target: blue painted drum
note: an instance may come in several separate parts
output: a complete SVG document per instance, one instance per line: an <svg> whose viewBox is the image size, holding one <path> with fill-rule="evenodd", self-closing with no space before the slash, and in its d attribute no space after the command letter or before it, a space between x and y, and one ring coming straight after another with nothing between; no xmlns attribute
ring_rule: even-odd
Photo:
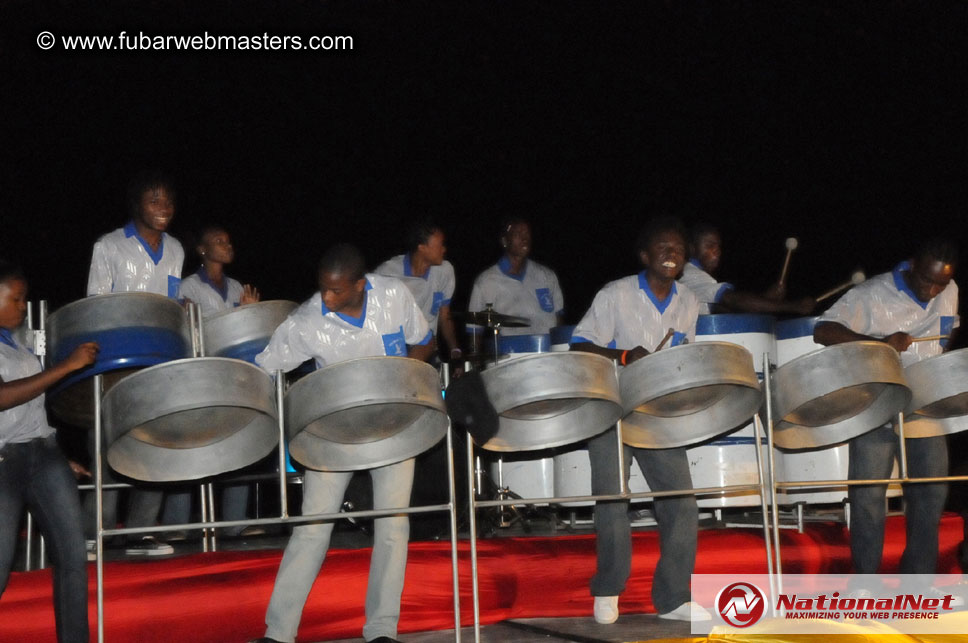
<svg viewBox="0 0 968 643"><path fill-rule="evenodd" d="M755 435L753 423L749 422L738 430L687 450L694 487L716 487L758 484L759 480L757 463L754 449ZM744 346L753 356L753 365L761 382L764 354L769 355L771 362L775 360L776 350L774 338L775 319L768 315L746 314L699 315L696 328L696 342L726 342ZM754 491L742 491L727 495L699 497L698 505L705 508L760 506L760 495ZM765 431L761 438L764 473L768 470L768 455Z"/></svg>
<svg viewBox="0 0 968 643"><path fill-rule="evenodd" d="M54 415L76 426L88 428L93 426L93 396L88 382L94 375L103 374L105 391L136 370L191 356L192 346L187 315L177 302L161 295L142 293L114 293L89 297L69 304L51 314L47 323L49 356L53 364L64 359L80 344L94 340L101 348L93 366L75 373L58 384L48 395Z"/></svg>
<svg viewBox="0 0 968 643"><path fill-rule="evenodd" d="M830 480L845 480L848 476L848 448L846 444L807 450L794 450L776 449L777 479L782 482L800 482ZM777 367L781 366L795 359L825 347L813 341L813 331L818 317L804 317L777 322L776 327ZM782 504L831 504L844 502L847 495L847 486L823 488L794 488L782 490L778 493L778 501ZM895 497L901 494L899 485L891 485L888 490L888 497ZM897 475L896 464L892 477Z"/></svg>
<svg viewBox="0 0 968 643"><path fill-rule="evenodd" d="M554 327L550 329L551 347L551 351L565 351L570 350L570 344L573 332L576 327L575 325L564 325Z"/></svg>
<svg viewBox="0 0 968 643"><path fill-rule="evenodd" d="M551 345L551 338L549 334L524 334L526 335L500 336L498 340L498 350L501 355L518 354L532 354L549 352Z"/></svg>

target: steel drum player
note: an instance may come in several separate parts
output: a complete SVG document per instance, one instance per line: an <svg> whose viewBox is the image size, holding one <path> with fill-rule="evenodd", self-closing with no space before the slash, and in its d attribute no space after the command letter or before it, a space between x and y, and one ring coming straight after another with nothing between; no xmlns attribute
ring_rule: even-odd
<svg viewBox="0 0 968 643"><path fill-rule="evenodd" d="M450 310L451 300L454 294L456 281L453 265L444 258L447 250L443 230L435 223L424 221L413 224L407 233L408 252L391 258L383 263L374 271L378 274L398 278L407 286L427 320L432 333L443 336L450 360L460 360L462 356Z"/></svg>
<svg viewBox="0 0 968 643"><path fill-rule="evenodd" d="M468 311L473 312L483 311L489 303L497 313L531 320L528 327L502 327L501 331L503 335L545 334L561 323L564 305L563 297L556 274L553 270L530 259L532 244L532 234L530 224L522 218L511 218L502 223L500 240L504 253L497 263L483 271L475 280L468 304Z"/></svg>
<svg viewBox="0 0 968 643"><path fill-rule="evenodd" d="M425 318L405 284L394 278L365 273L364 259L356 247L344 244L327 249L318 266L319 292L298 308L276 329L266 349L256 357L256 363L268 371L290 371L312 357L318 367L362 357L379 356L406 356L425 361L433 354L432 334ZM262 643L295 641L302 610L328 550L333 522L296 526L282 558L266 615L267 628ZM389 516L374 519L374 541L365 606L366 620L362 634L367 642L395 643L407 554L409 523L408 516ZM414 458L370 470L375 509L409 506L414 472ZM337 513L353 472L325 472L306 469L302 514Z"/></svg>
<svg viewBox="0 0 968 643"><path fill-rule="evenodd" d="M827 346L850 341L871 340L885 342L899 352L902 364L906 366L942 353L952 340L913 342L918 337L952 334L958 323L958 288L953 278L958 261L957 248L947 239L935 239L921 244L912 261L901 262L893 271L875 276L850 290L819 318L814 331L814 341ZM947 485L940 482L904 485L906 524L906 547L900 563L900 572L906 574L932 574L936 571L938 555L938 529L947 493ZM850 507L850 543L854 572L858 574L876 574L882 559L886 510L886 485L850 485L848 492ZM853 480L890 478L899 441L891 425L887 424L849 440L848 478ZM909 475L913 477L940 477L948 474L948 450L945 436L910 439L905 441Z"/></svg>
<svg viewBox="0 0 968 643"><path fill-rule="evenodd" d="M733 284L717 281L714 275L720 264L722 253L722 241L719 231L711 224L699 223L692 226L689 247L689 261L685 264L679 281L693 292L701 301L701 314L709 314L713 312L734 312L780 314L786 313L804 316L810 314L816 306L816 300L810 296L792 301L784 300L785 285L778 281L764 295L735 290Z"/></svg>
<svg viewBox="0 0 968 643"><path fill-rule="evenodd" d="M609 283L598 292L590 308L575 329L570 350L582 350L602 355L626 365L644 357L657 349L666 337L668 329L676 329L669 344L676 345L694 339L700 302L695 295L675 281L686 259L686 237L684 227L677 218L664 217L652 220L641 231L636 246L643 269L640 273ZM654 504L660 539L660 556L654 575L651 599L661 618L676 620L707 620L711 617L702 607L691 601L690 576L694 568L697 544L698 510L695 495L655 498ZM597 570L590 583L595 621L605 624L614 623L619 616L618 599L630 574L632 551L628 501L603 501L595 504L594 523L596 534ZM652 491L692 489L692 482L685 448L661 449L643 449L624 446L625 479L629 476L631 456L635 457ZM614 494L620 491L615 432L610 430L588 442L593 494Z"/></svg>

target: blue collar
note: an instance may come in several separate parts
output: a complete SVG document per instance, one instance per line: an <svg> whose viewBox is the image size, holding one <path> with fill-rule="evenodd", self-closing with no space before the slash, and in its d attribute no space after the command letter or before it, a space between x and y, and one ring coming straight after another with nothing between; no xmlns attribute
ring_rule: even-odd
<svg viewBox="0 0 968 643"><path fill-rule="evenodd" d="M638 276L639 286L646 294L661 314L665 312L672 300L673 296L677 294L677 288L674 280L669 292L664 300L660 300L651 289L646 278L646 270L642 270Z"/></svg>
<svg viewBox="0 0 968 643"><path fill-rule="evenodd" d="M911 262L906 260L901 262L893 269L892 273L895 285L898 291L906 294L923 309L926 309L930 302L921 301L909 287L904 277L904 272L909 272L912 268Z"/></svg>
<svg viewBox="0 0 968 643"><path fill-rule="evenodd" d="M162 233L157 251L153 250L150 244L142 237L138 233L135 225L133 221L129 221L123 228L126 237L136 237L156 266L161 260L164 253L164 247L165 233Z"/></svg>
<svg viewBox="0 0 968 643"><path fill-rule="evenodd" d="M18 346L13 339L11 331L5 328L0 328L0 342L9 346L15 349L19 350Z"/></svg>
<svg viewBox="0 0 968 643"><path fill-rule="evenodd" d="M368 296L365 295L360 315L358 318L342 313L330 311L326 306L324 302L321 301L321 311L323 315L331 313L350 324L359 328L362 328L366 318ZM365 286L365 293L371 290L372 286L367 278Z"/></svg>
<svg viewBox="0 0 968 643"><path fill-rule="evenodd" d="M220 288L210 280L203 265L198 269L197 273L201 281L206 284L219 294L223 301L227 301L228 291L228 279L223 273L223 286Z"/></svg>
<svg viewBox="0 0 968 643"><path fill-rule="evenodd" d="M510 273L511 267L510 259L505 255L499 259L497 264L502 273L513 279L523 282L526 275L528 264L528 260L526 259L520 274Z"/></svg>
<svg viewBox="0 0 968 643"><path fill-rule="evenodd" d="M423 275L414 275L412 269L412 265L410 257L410 253L405 253L403 256L403 266L404 276L411 277L417 277L426 280L429 278L430 267L429 265L426 271Z"/></svg>

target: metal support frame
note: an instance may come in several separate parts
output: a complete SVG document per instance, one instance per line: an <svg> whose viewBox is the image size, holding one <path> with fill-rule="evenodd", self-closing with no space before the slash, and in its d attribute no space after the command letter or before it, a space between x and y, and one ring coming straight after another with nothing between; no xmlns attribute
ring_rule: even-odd
<svg viewBox="0 0 968 643"><path fill-rule="evenodd" d="M620 500L633 500L643 498L658 498L670 496L723 494L738 491L759 491L761 498L761 505L766 509L765 483L761 450L760 418L757 413L754 417L755 440L753 447L756 451L757 467L759 482L755 484L732 485L721 487L711 487L664 491L630 492L625 478L624 443L622 439L622 420L618 420L615 425L620 487L620 492L616 494L540 498L477 500L474 470L475 457L473 437L467 432L466 468L468 473L469 521L469 534L471 557L474 630L475 643L481 642L480 620L479 565L477 550L477 527L476 514L478 508L499 507L510 505L559 504L565 502ZM767 561L770 577L773 577L768 529L764 512L763 532L766 545ZM618 365L613 361L617 373Z"/></svg>

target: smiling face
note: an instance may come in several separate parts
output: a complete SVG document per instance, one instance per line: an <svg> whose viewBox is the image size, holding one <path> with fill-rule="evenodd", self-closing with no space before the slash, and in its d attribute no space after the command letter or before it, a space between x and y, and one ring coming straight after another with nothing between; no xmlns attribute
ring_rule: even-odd
<svg viewBox="0 0 968 643"><path fill-rule="evenodd" d="M667 230L656 233L649 241L644 250L640 251L640 259L642 263L648 270L650 274L664 281L673 281L682 269L686 255L686 244L682 235L674 230Z"/></svg>
<svg viewBox="0 0 968 643"><path fill-rule="evenodd" d="M140 203L139 214L137 222L146 229L152 231L160 233L167 229L174 215L175 208L173 196L163 187L149 189L142 193Z"/></svg>
<svg viewBox="0 0 968 643"><path fill-rule="evenodd" d="M918 299L923 302L928 302L942 292L952 280L956 267L951 263L947 263L929 256L914 259L911 269L905 276L907 284Z"/></svg>
<svg viewBox="0 0 968 643"><path fill-rule="evenodd" d="M502 243L509 258L516 259L524 259L528 257L531 249L531 230L529 224L523 222L519 222L511 225L502 237Z"/></svg>
<svg viewBox="0 0 968 643"><path fill-rule="evenodd" d="M27 285L24 280L17 278L10 278L0 284L0 327L9 330L13 330L20 326L26 317L27 309Z"/></svg>

